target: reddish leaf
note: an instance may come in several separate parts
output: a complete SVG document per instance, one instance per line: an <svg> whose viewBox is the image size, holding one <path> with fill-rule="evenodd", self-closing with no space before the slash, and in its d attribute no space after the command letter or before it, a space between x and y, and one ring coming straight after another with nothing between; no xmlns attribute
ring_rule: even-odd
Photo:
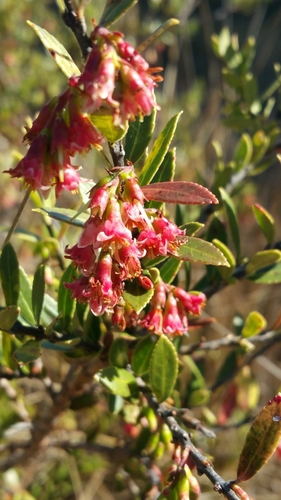
<svg viewBox="0 0 281 500"><path fill-rule="evenodd" d="M237 472L237 482L245 481L253 476L269 459L277 447L281 434L281 393L278 393L273 399L269 401L265 407L260 412L254 421L247 435L243 449L240 456Z"/></svg>
<svg viewBox="0 0 281 500"><path fill-rule="evenodd" d="M182 181L171 182L171 181L155 183L141 187L147 200L188 205L203 204L217 204L218 202L217 198L206 188L195 183Z"/></svg>

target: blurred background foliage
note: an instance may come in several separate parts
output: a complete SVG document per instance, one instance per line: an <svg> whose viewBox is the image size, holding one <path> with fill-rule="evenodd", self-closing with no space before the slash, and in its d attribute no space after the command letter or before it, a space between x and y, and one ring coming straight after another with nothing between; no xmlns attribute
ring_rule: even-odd
<svg viewBox="0 0 281 500"><path fill-rule="evenodd" d="M136 46L169 17L178 18L181 24L168 32L146 49L145 56L150 64L164 67L164 82L157 88L157 97L161 107L157 126L160 131L168 118L180 110L184 110L176 136L178 178L200 182L208 187L212 187L214 167L217 158L212 142L216 141L221 145L223 161L231 161L240 133L225 122L227 93L221 77L222 62L214 53L211 42L212 34L219 34L224 27L236 34L241 47L250 36L256 39L256 51L252 71L257 80L260 94L265 93L276 77L275 63L281 64L281 6L279 0L139 0L138 4L113 27L125 33L129 41ZM153 484L153 469L147 468L148 456L132 459L127 463L117 445L129 441L120 416L108 413L108 397L100 393L99 385L93 385L81 400L73 401L72 407L57 419L56 428L48 439L72 440L72 451L50 447L26 467L4 471L1 477L0 488L2 500L99 500L151 498L144 493L148 484ZM46 101L64 89L66 80L33 31L26 23L28 19L49 31L64 44L78 66L82 67L80 51L72 34L61 20L57 3L52 0L37 1L33 0L0 0L0 33L1 45L0 78L0 167L2 171L14 165L19 154L24 154L25 148L22 144L23 127L28 116L33 117ZM208 340L225 334L254 308L263 313L270 325L278 315L280 308L280 285L257 287L253 284L241 282L236 285L234 294L232 286L213 296L206 311L218 321L208 328ZM281 219L280 165L272 154L269 170L262 172L245 185L236 199L241 230L242 254L249 255L264 246L264 240L254 220L250 205L257 202L271 212L276 221L277 237ZM45 410L41 383L23 379L18 382L1 381L0 400L0 428L2 438L23 441L29 436L29 416ZM260 386L260 405L280 389L280 347L275 345L267 358L261 356L254 364L255 379L245 370L240 386L245 388L246 398L252 397L252 408L255 412ZM237 429L234 420L228 430L218 434L217 442L202 442L202 448L214 457L216 468L227 479L234 478L237 459L246 430L245 426ZM274 458L252 482L246 491L257 500L266 497L275 500L280 498L279 463ZM34 271L39 250L36 236L42 233L41 218L35 214L32 222L27 208L21 225L34 234L34 240L16 242L20 262L30 273ZM1 226L8 226L23 195L19 192L20 184L1 174L0 195ZM55 353L48 353L48 359L44 358L48 375L54 380L62 377L66 368ZM214 368L222 364L228 353L211 352L206 363L208 386L213 383ZM92 18L99 20L105 1L93 0L86 9L86 20L90 31ZM87 176L97 175L91 171L101 167L101 159L94 151L86 167ZM210 408L217 415L225 391L220 389L214 394ZM217 493L211 492L209 482L203 478L202 500L217 498ZM270 116L280 123L279 90ZM188 211L185 218L193 220L200 215L197 208ZM198 409L198 416L211 423L213 412L202 414ZM193 284L200 278L200 266L192 274ZM85 449L75 449L75 442L85 440ZM70 196L66 202L72 207L76 202ZM127 422L134 421L134 415L127 415ZM164 464L170 460L168 455L162 459ZM192 332L192 340L196 341L196 334Z"/></svg>

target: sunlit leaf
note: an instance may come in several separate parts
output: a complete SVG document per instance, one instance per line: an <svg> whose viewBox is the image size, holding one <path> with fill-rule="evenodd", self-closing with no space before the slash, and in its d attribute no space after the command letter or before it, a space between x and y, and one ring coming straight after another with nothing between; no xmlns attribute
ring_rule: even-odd
<svg viewBox="0 0 281 500"><path fill-rule="evenodd" d="M234 268L235 270L236 261L234 256L228 247L218 239L213 239L212 242L222 253L226 259L229 265L228 269L224 267L219 269L219 271L224 280L228 278L228 277L232 275Z"/></svg>
<svg viewBox="0 0 281 500"><path fill-rule="evenodd" d="M94 126L102 133L107 140L111 143L117 142L117 141L122 139L126 133L128 129L128 120L125 125L122 127L114 125L113 120L113 115L106 110L102 110L97 112L93 115L89 115L89 117Z"/></svg>
<svg viewBox="0 0 281 500"><path fill-rule="evenodd" d="M241 137L238 143L234 153L233 160L235 161L236 165L236 171L239 171L246 167L249 163L251 159L253 151L253 147L251 139L249 135L245 133Z"/></svg>
<svg viewBox="0 0 281 500"><path fill-rule="evenodd" d="M177 257L182 260L185 260L191 262L203 263L209 265L230 267L228 262L220 250L211 243L207 241L197 238L193 237L189 237L187 242L180 246L177 252Z"/></svg>
<svg viewBox="0 0 281 500"><path fill-rule="evenodd" d="M186 236L194 236L198 231L204 227L204 224L194 221L190 222L188 222L180 226L180 229L184 229L185 231Z"/></svg>
<svg viewBox="0 0 281 500"><path fill-rule="evenodd" d="M152 354L151 357L149 369L149 379L151 387L158 401L161 402L167 399L170 395L173 389L178 373L178 360L175 348L170 340L166 336L162 334L157 342Z"/></svg>
<svg viewBox="0 0 281 500"><path fill-rule="evenodd" d="M281 393L278 393L274 398L267 403L260 412L254 421L247 435L246 440L239 459L237 474L237 482L241 482L249 479L256 474L261 467L267 462L277 447L281 434Z"/></svg>
<svg viewBox="0 0 281 500"><path fill-rule="evenodd" d="M176 129L179 118L182 113L182 111L170 119L157 139L154 144L147 158L144 166L141 172L139 177L139 181L141 186L148 185L155 175L163 161L164 158L168 150Z"/></svg>
<svg viewBox="0 0 281 500"><path fill-rule="evenodd" d="M234 246L236 251L236 255L237 259L239 259L240 251L240 240L238 224L237 219L237 213L236 209L232 200L226 191L221 187L219 189L226 211L228 221L231 233Z"/></svg>
<svg viewBox="0 0 281 500"><path fill-rule="evenodd" d="M43 44L65 75L69 78L74 75L80 75L80 71L63 45L52 35L49 32L28 20L27 23L31 28L33 28Z"/></svg>
<svg viewBox="0 0 281 500"><path fill-rule="evenodd" d="M252 207L256 220L262 231L268 243L271 245L274 239L275 229L275 225L273 217L271 215L265 208L258 204L254 204Z"/></svg>
<svg viewBox="0 0 281 500"><path fill-rule="evenodd" d="M154 293L154 288L147 290L141 287L137 280L126 283L126 288L124 292L123 296L126 302L139 314L144 307L148 304L152 297Z"/></svg>
<svg viewBox="0 0 281 500"><path fill-rule="evenodd" d="M30 281L23 268L20 265L19 269L20 285L20 292L18 301L18 305L21 310L21 317L29 324L33 325L35 320L32 309L32 286Z"/></svg>
<svg viewBox="0 0 281 500"><path fill-rule="evenodd" d="M273 265L281 259L281 250L271 249L270 250L266 250L258 252L249 259L249 261L246 266L246 273L250 275L262 268Z"/></svg>
<svg viewBox="0 0 281 500"><path fill-rule="evenodd" d="M242 336L247 338L252 336L257 335L263 330L266 328L267 322L263 315L262 315L257 311L253 311L251 312L250 312L246 319L245 324L242 330Z"/></svg>
<svg viewBox="0 0 281 500"><path fill-rule="evenodd" d="M137 383L135 378L133 374L129 372L122 368L113 367L113 366L111 367L107 367L100 371L95 377L95 378L111 392L114 394L127 398L132 395L137 394L138 390Z"/></svg>
<svg viewBox="0 0 281 500"><path fill-rule="evenodd" d="M247 276L248 279L257 283L272 284L274 284L281 283L281 263L279 260L277 263L264 267L260 268L255 272L254 273Z"/></svg>

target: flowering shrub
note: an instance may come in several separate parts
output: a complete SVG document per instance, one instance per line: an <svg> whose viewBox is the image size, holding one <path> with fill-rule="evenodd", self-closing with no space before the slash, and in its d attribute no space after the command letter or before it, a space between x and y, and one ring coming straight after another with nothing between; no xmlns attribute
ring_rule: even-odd
<svg viewBox="0 0 281 500"><path fill-rule="evenodd" d="M109 393L108 400L112 412L123 416L122 432L135 443L128 453L125 470L133 457L150 457L146 464L152 479L146 482L143 498L195 499L200 497L200 488L194 469L208 477L217 492L232 500L249 500L250 496L237 484L252 477L274 452L281 433L280 414L281 394L274 396L260 412L249 431L239 460L236 478L227 482L219 476L208 459L196 448L188 433L188 429L198 430L203 436L214 437L214 433L188 412L197 405L207 409L212 391L191 354L227 346L235 347L218 371L214 388L233 380L225 393L215 423L223 428L238 407L246 420L258 397L257 385L250 367L241 362L261 339L280 335L278 320L273 331L266 331L266 320L258 311L251 311L237 332L209 343L203 336L195 343L189 335L193 330L210 324L214 319L201 314L213 294L243 279L270 284L281 282L281 253L274 241L274 220L261 204L253 205L253 214L267 241L267 246L252 256L241 258L239 224L232 196L241 188L241 180L254 173L274 145L277 125L263 116L263 129L259 129L253 113L263 112L258 96L251 103L244 87L249 82L250 44L241 51L227 30L213 38L213 49L226 65L224 74L227 82L237 94L237 100L228 102L226 111L232 119L246 119L248 131L241 136L230 164L223 163L219 145L215 144L217 156L213 186L210 190L196 183L175 180L175 154L170 148L181 113L171 117L151 147L156 111L160 109L155 94L161 68L151 68L136 48L129 44L122 33L107 29L128 8L126 0L109 3L100 21L87 37L81 18L82 3L76 10L70 1L65 1L64 19L76 35L86 60L81 73L61 44L40 28L33 25L45 45L68 78L67 89L43 107L23 137L29 149L16 166L4 172L22 180L27 193L5 240L0 265L4 304L0 310L3 350L2 378L34 377L41 380L51 401L43 417L34 416L27 443L8 444L1 470L12 468L36 455L54 430L56 418L95 385ZM74 244L67 243L62 257L57 249L56 256L61 268L53 281L47 277L50 262L42 250L42 262L31 281L19 264L16 253L10 242L28 197L33 191L37 192L37 211L70 226L80 227L80 234ZM89 150L101 151L106 159L105 176L97 180L80 178L79 153L87 160ZM81 207L76 210L46 205L66 191L80 195ZM58 391L47 360L55 350L66 367ZM190 291L190 264L204 266L205 273ZM189 215L191 205L203 206L200 221L185 221L181 205ZM162 479L157 459L164 455L173 463ZM220 207L224 207L234 250L229 249ZM166 205L177 205L174 221ZM161 28L161 33L176 22L172 20ZM13 446L19 449L11 458L8 453ZM51 285L51 295L45 292L46 284ZM86 199L82 187L89 186ZM54 233L54 240L61 238L61 233ZM189 372L189 382L185 381L185 371ZM73 443L66 441L65 448L71 447ZM58 440L57 446L63 448L63 442Z"/></svg>

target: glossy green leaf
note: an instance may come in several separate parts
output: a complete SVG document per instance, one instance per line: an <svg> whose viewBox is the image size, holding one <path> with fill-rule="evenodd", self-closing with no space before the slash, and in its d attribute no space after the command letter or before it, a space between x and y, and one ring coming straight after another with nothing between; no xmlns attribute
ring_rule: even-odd
<svg viewBox="0 0 281 500"><path fill-rule="evenodd" d="M63 72L68 78L74 75L80 75L80 71L63 45L52 35L48 31L29 21L27 23L36 33L39 37L41 41L52 57Z"/></svg>
<svg viewBox="0 0 281 500"><path fill-rule="evenodd" d="M161 165L168 150L176 129L179 118L182 112L181 112L176 115L170 119L157 139L154 144L147 158L139 177L139 181L141 186L148 185L155 175Z"/></svg>
<svg viewBox="0 0 281 500"><path fill-rule="evenodd" d="M246 167L249 163L251 159L253 151L253 147L251 139L249 135L245 133L241 136L234 153L233 160L235 161L236 165L235 171L239 171Z"/></svg>
<svg viewBox="0 0 281 500"><path fill-rule="evenodd" d="M263 330L267 327L267 322L263 315L256 311L251 311L253 312L250 312L246 319L244 326L242 330L242 336L247 338L252 336L257 335Z"/></svg>
<svg viewBox="0 0 281 500"><path fill-rule="evenodd" d="M38 212L44 215L48 214L47 215L52 218L71 225L82 228L84 224L89 217L89 214L83 213L76 217L77 211L71 209L65 208L57 208L59 207L51 208L39 208L33 209L34 212Z"/></svg>
<svg viewBox="0 0 281 500"><path fill-rule="evenodd" d="M217 198L206 188L198 184L191 182L180 181L170 182L165 182L153 183L142 187L142 190L147 200L152 200L167 203L188 205L192 205L199 204L197 205L218 203Z"/></svg>
<svg viewBox="0 0 281 500"><path fill-rule="evenodd" d="M133 374L130 373L124 369L115 367L107 367L100 371L95 377L101 384L114 394L127 398L133 395L138 393L138 388L136 380Z"/></svg>
<svg viewBox="0 0 281 500"><path fill-rule="evenodd" d="M241 482L249 479L255 475L258 471L268 460L274 452L281 436L281 393L278 394L266 404L255 419L247 435L245 443L240 456L237 471L237 482Z"/></svg>
<svg viewBox="0 0 281 500"><path fill-rule="evenodd" d="M0 261L0 270L1 282L4 295L7 306L12 305L17 305L18 301L19 293L20 289L19 272L19 265L16 253L14 249L10 243L7 243L3 248Z"/></svg>
<svg viewBox="0 0 281 500"><path fill-rule="evenodd" d="M189 237L187 242L180 246L177 252L177 257L182 260L206 264L206 265L223 266L229 267L229 264L224 256L221 251L217 248L211 243L207 241L197 238L193 237Z"/></svg>
<svg viewBox="0 0 281 500"><path fill-rule="evenodd" d="M128 342L123 338L116 338L111 345L109 353L109 361L111 365L120 368L125 368L129 362L128 357Z"/></svg>
<svg viewBox="0 0 281 500"><path fill-rule="evenodd" d="M160 274L163 281L168 284L173 282L174 279L177 275L182 264L182 262L178 259L171 257L161 266L160 270Z"/></svg>
<svg viewBox="0 0 281 500"><path fill-rule="evenodd" d="M128 129L125 140L125 158L135 164L143 155L145 153L150 141L155 127L156 114L156 110L157 109L153 108L152 112L149 116L145 116L142 121L138 116L136 120L131 122Z"/></svg>
<svg viewBox="0 0 281 500"><path fill-rule="evenodd" d="M18 317L20 313L20 309L19 307L15 305L11 305L0 310L0 330L9 331L10 331L13 326L17 320Z"/></svg>
<svg viewBox="0 0 281 500"><path fill-rule="evenodd" d="M270 284L274 284L281 283L281 263L279 260L278 262L272 265L260 268L254 273L247 276L248 279L257 283Z"/></svg>
<svg viewBox="0 0 281 500"><path fill-rule="evenodd" d="M137 280L133 280L132 282L126 282L126 288L124 292L123 296L126 302L139 314L142 310L150 301L154 293L154 288L147 290L141 287Z"/></svg>
<svg viewBox="0 0 281 500"><path fill-rule="evenodd" d="M114 125L113 121L113 117L112 113L110 113L106 110L97 111L94 115L89 115L89 117L94 126L99 130L110 143L116 142L122 139L126 133L128 129L128 121L126 121L126 124L122 127Z"/></svg>
<svg viewBox="0 0 281 500"><path fill-rule="evenodd" d="M103 26L108 27L112 24L122 16L123 16L126 11L136 4L138 0L107 0L106 6L99 23L99 26Z"/></svg>
<svg viewBox="0 0 281 500"><path fill-rule="evenodd" d="M132 369L136 374L141 376L148 372L150 363L151 356L156 344L160 337L154 334L150 334L141 339L137 345L134 351L132 361Z"/></svg>
<svg viewBox="0 0 281 500"><path fill-rule="evenodd" d="M19 364L21 366L22 366L28 363L35 361L41 356L42 352L41 342L37 340L29 340L18 348L14 353L13 355L16 360Z"/></svg>
<svg viewBox="0 0 281 500"><path fill-rule="evenodd" d="M45 266L41 264L35 272L34 279L32 289L32 308L34 317L37 325L41 324L40 323L40 318L42 310L44 298L45 286Z"/></svg>
<svg viewBox="0 0 281 500"><path fill-rule="evenodd" d="M75 307L75 301L71 297L71 291L63 285L67 283L71 282L76 275L76 270L71 263L64 272L61 278L58 291L58 312L61 314L60 321L63 329L67 329L73 316Z"/></svg>
<svg viewBox="0 0 281 500"><path fill-rule="evenodd" d="M240 251L240 240L238 224L237 219L237 212L232 200L226 191L221 187L219 189L226 211L228 221L233 242L235 248L236 254L237 259L239 259Z"/></svg>
<svg viewBox="0 0 281 500"><path fill-rule="evenodd" d="M275 227L274 219L271 215L265 208L258 204L254 204L252 207L256 220L264 235L267 241L270 245L274 242Z"/></svg>
<svg viewBox="0 0 281 500"><path fill-rule="evenodd" d="M23 268L20 265L19 269L20 285L20 292L18 301L18 305L21 310L21 318L29 324L34 325L34 321L35 321L32 309L32 286L30 281Z"/></svg>
<svg viewBox="0 0 281 500"><path fill-rule="evenodd" d="M170 395L174 387L178 372L178 360L175 348L170 340L163 334L162 334L156 344L151 357L149 369L149 379L151 387L159 403L167 399Z"/></svg>
<svg viewBox="0 0 281 500"><path fill-rule="evenodd" d="M236 265L236 261L234 256L228 247L218 239L213 239L212 242L222 253L226 259L229 265L228 269L224 267L219 269L219 271L223 279L228 279L230 275L231 276Z"/></svg>
<svg viewBox="0 0 281 500"><path fill-rule="evenodd" d="M246 266L246 273L250 275L263 268L269 266L273 265L277 262L281 260L281 250L271 249L270 250L266 250L258 252L249 259L249 261Z"/></svg>

